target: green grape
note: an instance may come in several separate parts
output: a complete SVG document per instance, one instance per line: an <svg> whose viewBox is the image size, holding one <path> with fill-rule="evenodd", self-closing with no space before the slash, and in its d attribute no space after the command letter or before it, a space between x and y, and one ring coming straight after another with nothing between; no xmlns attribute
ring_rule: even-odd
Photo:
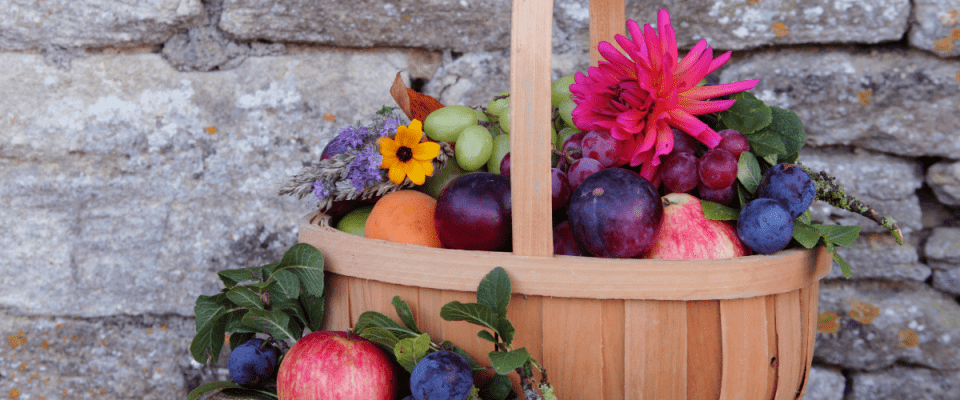
<svg viewBox="0 0 960 400"><path fill-rule="evenodd" d="M511 110L509 104L499 113L499 124L503 131L508 134L510 133Z"/></svg>
<svg viewBox="0 0 960 400"><path fill-rule="evenodd" d="M508 107L510 102L510 97L499 99L493 99L488 103L486 112L494 117L490 119L495 122L503 109ZM509 96L509 91L503 91L495 97L505 96Z"/></svg>
<svg viewBox="0 0 960 400"><path fill-rule="evenodd" d="M551 89L552 89L551 93L552 103L553 106L559 106L564 99L569 98L571 94L569 86L574 83L574 75L567 75L553 82Z"/></svg>
<svg viewBox="0 0 960 400"><path fill-rule="evenodd" d="M489 118L484 111L480 110L475 110L477 114L478 118L478 121L483 122L490 122Z"/></svg>
<svg viewBox="0 0 960 400"><path fill-rule="evenodd" d="M436 200L442 191L450 182L458 177L470 173L461 168L458 163L451 160L444 167L439 170L435 171L433 175L426 177L424 185L416 186L416 189L431 196Z"/></svg>
<svg viewBox="0 0 960 400"><path fill-rule="evenodd" d="M487 164L487 172L500 174L500 164L505 155L510 152L510 135L507 134L496 136L493 141L493 150Z"/></svg>
<svg viewBox="0 0 960 400"><path fill-rule="evenodd" d="M463 130L456 142L455 149L455 158L460 167L468 171L474 171L485 165L489 159L493 150L493 139L487 130L480 126L474 125Z"/></svg>
<svg viewBox="0 0 960 400"><path fill-rule="evenodd" d="M558 133L555 127L551 124L551 142L552 144L556 144L558 139Z"/></svg>
<svg viewBox="0 0 960 400"><path fill-rule="evenodd" d="M557 135L558 137L555 143L558 150L562 151L563 144L573 135L582 131L574 127L565 127L559 131Z"/></svg>
<svg viewBox="0 0 960 400"><path fill-rule="evenodd" d="M477 126L478 120L477 112L470 107L454 105L455 106L445 106L430 113L423 122L424 131L428 137L436 141L449 142L456 142L458 137L463 130L468 127Z"/></svg>
<svg viewBox="0 0 960 400"><path fill-rule="evenodd" d="M576 106L576 103L569 97L562 100L558 107L559 107L560 116L568 126L572 127L576 126L575 125L572 120L572 112Z"/></svg>

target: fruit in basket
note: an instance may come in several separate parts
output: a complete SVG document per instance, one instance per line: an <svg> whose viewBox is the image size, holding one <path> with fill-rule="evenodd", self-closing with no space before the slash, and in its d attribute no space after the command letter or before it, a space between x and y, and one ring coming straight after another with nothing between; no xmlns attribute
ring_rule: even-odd
<svg viewBox="0 0 960 400"><path fill-rule="evenodd" d="M491 121L498 121L499 116L503 110L508 109L510 104L509 91L504 91L499 94L489 101L485 112L491 116Z"/></svg>
<svg viewBox="0 0 960 400"><path fill-rule="evenodd" d="M564 221L556 225L553 230L554 255L584 256L589 254L577 240L576 240L570 227L569 221Z"/></svg>
<svg viewBox="0 0 960 400"><path fill-rule="evenodd" d="M721 189L713 189L701 183L698 188L699 199L725 205L731 205L737 196L735 184Z"/></svg>
<svg viewBox="0 0 960 400"><path fill-rule="evenodd" d="M758 186L757 191L759 197L770 198L780 201L789 212L792 218L797 218L807 210L812 203L816 195L816 187L810 176L798 165L780 163L770 168L763 176Z"/></svg>
<svg viewBox="0 0 960 400"><path fill-rule="evenodd" d="M719 135L723 138L718 144L716 148L724 149L730 152L735 158L739 159L740 154L750 149L749 142L746 137L736 130L730 129L726 129L718 132Z"/></svg>
<svg viewBox="0 0 960 400"><path fill-rule="evenodd" d="M417 400L465 400L470 395L474 383L471 368L463 357L451 351L439 351L428 354L418 362L411 374L410 385L413 398Z"/></svg>
<svg viewBox="0 0 960 400"><path fill-rule="evenodd" d="M651 183L632 172L621 168L609 168L590 175L573 191L568 210L568 218L575 237L591 254L602 257L629 258L645 254L653 245L660 233L663 216L663 206L659 195Z"/></svg>
<svg viewBox="0 0 960 400"><path fill-rule="evenodd" d="M573 121L572 113L577 105L572 98L568 97L568 98L562 100L558 106L561 119L566 123L566 126L572 127L576 126Z"/></svg>
<svg viewBox="0 0 960 400"><path fill-rule="evenodd" d="M509 134L504 134L493 138L493 150L489 159L487 162L487 172L500 174L500 165L503 159L510 151L510 138Z"/></svg>
<svg viewBox="0 0 960 400"><path fill-rule="evenodd" d="M456 162L465 170L470 171L474 171L485 165L490 158L493 150L493 139L487 129L478 125L473 125L465 129L461 132L456 140L455 153Z"/></svg>
<svg viewBox="0 0 960 400"><path fill-rule="evenodd" d="M440 240L446 248L469 250L503 250L510 242L512 228L511 221L511 190L510 181L502 175L485 172L478 172L462 176L452 181L440 195L437 200L434 222Z"/></svg>
<svg viewBox="0 0 960 400"><path fill-rule="evenodd" d="M552 209L555 211L564 207L568 204L571 193L571 188L568 182L567 176L564 172L557 168L551 168L552 194Z"/></svg>
<svg viewBox="0 0 960 400"><path fill-rule="evenodd" d="M274 375L277 369L279 350L271 344L265 344L264 339L255 338L242 343L231 351L228 363L228 369L231 380L238 385L249 387L265 387Z"/></svg>
<svg viewBox="0 0 960 400"><path fill-rule="evenodd" d="M434 214L437 206L437 200L424 193L413 190L400 190L385 195L374 205L365 225L365 237L403 243L440 248L442 244L433 223Z"/></svg>
<svg viewBox="0 0 960 400"><path fill-rule="evenodd" d="M565 99L571 97L571 92L569 86L575 82L574 75L568 75L558 79L552 83L551 90L551 94L552 106L557 107Z"/></svg>
<svg viewBox="0 0 960 400"><path fill-rule="evenodd" d="M736 257L748 255L749 251L739 238L735 227L731 222L710 220L705 218L700 200L688 193L671 193L662 197L663 207L663 220L660 234L646 257L654 259L711 259Z"/></svg>
<svg viewBox="0 0 960 400"><path fill-rule="evenodd" d="M416 189L425 193L436 199L442 191L451 181L460 176L470 173L470 172L463 169L455 162L448 161L444 167L434 172L434 175L426 177L424 185L417 186Z"/></svg>
<svg viewBox="0 0 960 400"><path fill-rule="evenodd" d="M589 176L604 169L604 168L600 162L594 159L585 157L576 160L572 163L567 172L567 176L568 182L571 188L575 188Z"/></svg>
<svg viewBox="0 0 960 400"><path fill-rule="evenodd" d="M736 181L738 169L737 159L729 152L725 150L716 148L708 151L700 158L698 171L701 183L709 187L715 189L721 189L732 185Z"/></svg>
<svg viewBox="0 0 960 400"><path fill-rule="evenodd" d="M789 243L793 235L793 219L788 211L779 201L768 198L758 198L748 203L740 212L737 224L737 233L740 239L750 248L754 251L761 254L770 254L784 249Z"/></svg>
<svg viewBox="0 0 960 400"><path fill-rule="evenodd" d="M449 142L455 142L463 130L472 126L477 126L478 118L475 110L469 107L456 105L452 106L445 106L430 113L423 122L423 129L425 134L430 138L436 141Z"/></svg>
<svg viewBox="0 0 960 400"><path fill-rule="evenodd" d="M696 188L700 182L698 172L698 168L699 162L693 152L672 152L665 160L661 166L661 172L662 182L668 191L678 193L688 192Z"/></svg>
<svg viewBox="0 0 960 400"><path fill-rule="evenodd" d="M343 216L337 224L336 229L361 237L365 236L365 224L374 206L363 206L355 209Z"/></svg>
<svg viewBox="0 0 960 400"><path fill-rule="evenodd" d="M507 153L501 161L499 168L499 173L508 179L510 178L511 162L511 158L510 153Z"/></svg>
<svg viewBox="0 0 960 400"><path fill-rule="evenodd" d="M325 399L356 400L394 400L397 386L396 374L391 360L377 345L359 336L340 331L315 331L300 338L287 353L280 366L277 377L277 395L280 400Z"/></svg>
<svg viewBox="0 0 960 400"><path fill-rule="evenodd" d="M599 130L595 130L589 132L583 136L581 143L582 155L599 161L603 167L611 167L620 163L621 142L611 136L608 131Z"/></svg>

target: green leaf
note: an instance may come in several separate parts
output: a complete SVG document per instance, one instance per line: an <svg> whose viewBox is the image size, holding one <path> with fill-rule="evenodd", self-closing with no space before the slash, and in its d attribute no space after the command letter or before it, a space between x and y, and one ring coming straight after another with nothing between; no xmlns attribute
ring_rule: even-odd
<svg viewBox="0 0 960 400"><path fill-rule="evenodd" d="M263 276L262 267L253 267L247 268L218 271L218 276L228 289L233 287L239 283L249 281L256 281L260 282Z"/></svg>
<svg viewBox="0 0 960 400"><path fill-rule="evenodd" d="M755 98L740 98L728 109L719 113L719 119L727 128L737 130L742 134L746 135L756 132L770 124L772 120L771 108L762 101Z"/></svg>
<svg viewBox="0 0 960 400"><path fill-rule="evenodd" d="M512 381L505 375L493 375L480 390L479 394L481 399L488 400L506 400L512 392Z"/></svg>
<svg viewBox="0 0 960 400"><path fill-rule="evenodd" d="M297 274L302 286L301 290L315 296L322 296L324 288L324 262L322 253L311 245L304 243L298 243L288 249L277 267L276 271L285 270L289 270Z"/></svg>
<svg viewBox="0 0 960 400"><path fill-rule="evenodd" d="M745 207L751 197L750 193L747 193L745 187L744 189L742 184L737 186L737 192L739 204L741 209Z"/></svg>
<svg viewBox="0 0 960 400"><path fill-rule="evenodd" d="M194 310L195 312L195 318L196 330L198 331L212 320L226 313L227 309L227 306L220 304L220 300L227 298L222 293L214 296L198 296Z"/></svg>
<svg viewBox="0 0 960 400"><path fill-rule="evenodd" d="M366 311L360 315L357 322L354 326L354 332L359 332L370 327L379 327L388 330L401 339L417 337L421 333L414 332L407 327L401 325L389 317L381 313L374 311Z"/></svg>
<svg viewBox="0 0 960 400"><path fill-rule="evenodd" d="M489 331L485 330L479 330L477 334L478 337L493 343L497 343L496 339Z"/></svg>
<svg viewBox="0 0 960 400"><path fill-rule="evenodd" d="M746 136L750 145L751 152L757 156L762 157L772 155L786 154L786 146L781 136L775 132L767 130L763 130Z"/></svg>
<svg viewBox="0 0 960 400"><path fill-rule="evenodd" d="M825 247L827 251L831 254L833 259L841 268L843 274L845 278L849 279L853 276L852 271L850 267L847 263L838 253L835 246L831 242L827 242Z"/></svg>
<svg viewBox="0 0 960 400"><path fill-rule="evenodd" d="M302 308L305 312L308 320L307 328L313 331L319 331L322 327L325 305L325 299L321 296L317 296L301 291L299 302Z"/></svg>
<svg viewBox="0 0 960 400"><path fill-rule="evenodd" d="M499 319L497 331L499 333L504 344L509 347L512 343L513 337L514 339L515 329L511 322L504 316Z"/></svg>
<svg viewBox="0 0 960 400"><path fill-rule="evenodd" d="M478 364L470 355L460 348L454 345L449 341L443 341L440 346L444 348L449 348L455 353L456 353L464 358L470 366L473 373L475 374L479 372L484 371L486 368Z"/></svg>
<svg viewBox="0 0 960 400"><path fill-rule="evenodd" d="M241 333L258 333L260 331L254 327L243 324L242 318L248 313L249 309L243 308L238 308L226 316L226 326L225 330L228 332Z"/></svg>
<svg viewBox="0 0 960 400"><path fill-rule="evenodd" d="M477 290L477 297L478 303L486 306L492 310L500 316L505 316L508 305L510 301L512 288L510 279L506 271L501 267L496 267L483 278L480 283Z"/></svg>
<svg viewBox="0 0 960 400"><path fill-rule="evenodd" d="M735 209L713 202L705 200L701 200L701 207L706 219L713 220L737 220L740 212Z"/></svg>
<svg viewBox="0 0 960 400"><path fill-rule="evenodd" d="M769 168L778 164L779 154L772 154L761 157L760 160L764 160L765 164L761 166L761 170L765 173Z"/></svg>
<svg viewBox="0 0 960 400"><path fill-rule="evenodd" d="M860 232L861 226L824 225L819 224L813 225L828 242L844 247L853 248L852 244L857 238Z"/></svg>
<svg viewBox="0 0 960 400"><path fill-rule="evenodd" d="M777 107L771 107L772 114L772 120L767 129L778 133L782 139L785 145L785 150L784 154L791 155L799 152L806 140L806 133L801 119L795 112Z"/></svg>
<svg viewBox="0 0 960 400"><path fill-rule="evenodd" d="M499 334L498 328L500 317L491 309L485 305L477 303L462 303L458 301L453 301L444 305L441 309L440 314L441 318L447 321L464 321L488 328Z"/></svg>
<svg viewBox="0 0 960 400"><path fill-rule="evenodd" d="M199 398L204 394L218 390L229 388L244 388L232 382L213 382L206 384L202 385L196 388L189 393L186 400L195 400Z"/></svg>
<svg viewBox="0 0 960 400"><path fill-rule="evenodd" d="M300 284L298 275L288 269L283 269L272 274L269 279L277 283L268 289L271 302L284 302L288 300L296 300L300 295Z"/></svg>
<svg viewBox="0 0 960 400"><path fill-rule="evenodd" d="M197 332L192 341L190 347L191 354L198 363L205 364L209 358L214 365L217 361L225 340L225 335L226 319L223 314L207 321Z"/></svg>
<svg viewBox="0 0 960 400"><path fill-rule="evenodd" d="M791 164L795 164L798 162L799 158L799 152L788 155L780 155L777 160L776 162L779 163Z"/></svg>
<svg viewBox="0 0 960 400"><path fill-rule="evenodd" d="M357 334L373 342L390 349L394 349L400 340L394 334L387 330L380 327L373 326L365 329Z"/></svg>
<svg viewBox="0 0 960 400"><path fill-rule="evenodd" d="M227 298L239 306L250 309L264 309L264 306L263 302L258 294L246 286L235 286L226 293Z"/></svg>
<svg viewBox="0 0 960 400"><path fill-rule="evenodd" d="M284 312L251 309L242 319L243 324L254 328L261 332L269 334L278 339L293 339L295 340L301 336L296 332L291 331L290 326L290 317Z"/></svg>
<svg viewBox="0 0 960 400"><path fill-rule="evenodd" d="M394 348L394 353L399 364L405 368L408 372L412 372L417 363L426 355L430 348L430 336L425 333L413 338L408 338L400 340Z"/></svg>
<svg viewBox="0 0 960 400"><path fill-rule="evenodd" d="M494 351L489 353L489 359L497 374L502 375L506 375L518 368L531 359L531 357L525 348L521 348L519 349L507 352L503 351Z"/></svg>
<svg viewBox="0 0 960 400"><path fill-rule="evenodd" d="M235 349L238 346L256 337L256 333L251 332L247 333L246 332L242 333L238 332L236 333L231 333L229 339L229 343L231 350Z"/></svg>
<svg viewBox="0 0 960 400"><path fill-rule="evenodd" d="M270 309L274 311L281 311L286 313L301 326L309 326L309 319L297 299L289 299L279 303L272 303Z"/></svg>
<svg viewBox="0 0 960 400"><path fill-rule="evenodd" d="M796 219L805 224L811 224L811 214L809 208Z"/></svg>
<svg viewBox="0 0 960 400"><path fill-rule="evenodd" d="M416 322L411 309L407 303L401 300L400 296L395 296L392 301L398 315L398 316L406 327L417 334L422 333L417 326Z"/></svg>
<svg viewBox="0 0 960 400"><path fill-rule="evenodd" d="M794 221L793 238L805 248L813 248L820 241L821 235L815 228L808 224L801 221L802 215Z"/></svg>
<svg viewBox="0 0 960 400"><path fill-rule="evenodd" d="M273 393L268 391L243 387L239 388L227 388L222 390L221 394L227 397L247 400L251 399L264 400L276 400L279 398Z"/></svg>
<svg viewBox="0 0 960 400"><path fill-rule="evenodd" d="M755 193L762 177L760 166L755 156L749 152L742 152L738 161L738 166L737 177L743 185L745 189L751 193Z"/></svg>

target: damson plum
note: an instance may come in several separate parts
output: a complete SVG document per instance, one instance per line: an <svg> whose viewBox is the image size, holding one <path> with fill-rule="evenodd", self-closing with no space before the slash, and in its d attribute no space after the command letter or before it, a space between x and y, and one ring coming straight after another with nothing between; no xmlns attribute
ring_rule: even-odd
<svg viewBox="0 0 960 400"><path fill-rule="evenodd" d="M758 198L748 203L740 212L737 224L737 234L741 241L757 253L764 254L770 254L784 249L789 243L793 235L793 220L788 211L779 201L768 198Z"/></svg>
<svg viewBox="0 0 960 400"><path fill-rule="evenodd" d="M789 212L792 218L797 218L807 210L814 200L816 193L815 185L810 176L799 166L791 164L778 164L767 171L762 178L757 189L758 197L770 198L780 201Z"/></svg>
<svg viewBox="0 0 960 400"><path fill-rule="evenodd" d="M428 354L418 362L411 374L410 386L413 398L417 400L466 400L473 388L473 376L470 366L462 356L450 351L439 351Z"/></svg>
<svg viewBox="0 0 960 400"><path fill-rule="evenodd" d="M485 172L478 172L461 176L450 182L438 197L434 219L438 236L445 248L469 250L486 250L491 251L504 249L510 241L512 228L511 219L511 188L509 179L502 175Z"/></svg>
<svg viewBox="0 0 960 400"><path fill-rule="evenodd" d="M630 258L644 254L652 247L660 233L663 217L663 207L661 199L656 190L650 182L634 173L621 168L608 168L590 175L573 191L568 211L568 218L575 238L593 255L602 257L621 258Z"/></svg>
<svg viewBox="0 0 960 400"><path fill-rule="evenodd" d="M233 349L228 360L228 370L232 381L238 385L250 387L265 387L276 372L279 353L277 348L270 344L265 344L263 339L255 338L247 341Z"/></svg>

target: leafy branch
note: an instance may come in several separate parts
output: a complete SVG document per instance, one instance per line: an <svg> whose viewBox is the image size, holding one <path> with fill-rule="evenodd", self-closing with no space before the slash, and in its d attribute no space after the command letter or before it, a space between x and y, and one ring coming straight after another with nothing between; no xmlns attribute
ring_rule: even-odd
<svg viewBox="0 0 960 400"><path fill-rule="evenodd" d="M816 172L802 165L801 166L811 177L816 185L817 195L817 199L826 202L832 206L860 214L881 226L889 230L891 235L896 239L898 244L902 245L902 233L896 221L891 217L878 215L875 210L858 199L848 194L840 185L835 182L836 178L823 171Z"/></svg>

